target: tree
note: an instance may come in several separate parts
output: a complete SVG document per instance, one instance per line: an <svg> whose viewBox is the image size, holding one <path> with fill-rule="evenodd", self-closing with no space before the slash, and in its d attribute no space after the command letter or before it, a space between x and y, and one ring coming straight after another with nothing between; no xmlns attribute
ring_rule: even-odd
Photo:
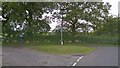
<svg viewBox="0 0 120 68"><path fill-rule="evenodd" d="M108 10L110 9L111 5L108 3L107 2L104 6L104 3L102 2L85 2L87 3L81 2L71 2L69 3L57 3L61 6L59 7L62 7L60 13L61 15L64 11L63 24L63 28L65 28L69 31L73 33L79 32L78 29L81 29L83 32L88 33L89 29L94 29L92 30L96 31L101 28L101 26L105 20L109 13ZM79 20L84 20L84 22L80 23ZM107 4L108 7L106 7ZM57 28L59 26L58 24ZM62 9L63 8L65 9Z"/></svg>
<svg viewBox="0 0 120 68"><path fill-rule="evenodd" d="M113 35L111 36L116 35L117 37L118 33L118 27L119 21L118 23L119 18L117 17L110 16L106 19L108 20L102 25L102 28L95 32L97 35L105 35L103 34L109 35Z"/></svg>
<svg viewBox="0 0 120 68"><path fill-rule="evenodd" d="M50 27L47 21L42 19L41 18L43 13L49 10L49 8L54 4L50 3L46 3L38 2L33 3L35 2L3 2L2 5L2 17L5 19L2 24L3 26L3 34L8 36L15 35L19 36L19 34L23 32L24 33L28 34L29 35L41 32L46 32L50 30ZM16 36L11 36L14 37Z"/></svg>

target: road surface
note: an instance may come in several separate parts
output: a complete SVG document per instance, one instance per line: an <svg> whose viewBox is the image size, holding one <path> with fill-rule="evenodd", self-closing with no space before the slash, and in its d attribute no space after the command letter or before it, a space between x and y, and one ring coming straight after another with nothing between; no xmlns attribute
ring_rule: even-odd
<svg viewBox="0 0 120 68"><path fill-rule="evenodd" d="M69 56L57 55L53 54L49 54L41 52L39 52L36 50L25 48L21 47L23 48L18 47L20 48L6 47L4 48L3 49L3 66L71 66L74 62L76 58L77 57Z"/></svg>
<svg viewBox="0 0 120 68"><path fill-rule="evenodd" d="M31 49L22 47L4 47L3 50L3 66L73 66L73 64L81 57L69 55L59 55L51 54L40 52L36 50ZM117 66L118 64L118 51L117 47L97 47L97 50L87 55L86 55L75 64L74 66Z"/></svg>
<svg viewBox="0 0 120 68"><path fill-rule="evenodd" d="M78 66L118 66L118 48L116 47L101 47L97 48L98 50L94 51L96 52L91 53L88 55L84 56L84 58L75 65Z"/></svg>

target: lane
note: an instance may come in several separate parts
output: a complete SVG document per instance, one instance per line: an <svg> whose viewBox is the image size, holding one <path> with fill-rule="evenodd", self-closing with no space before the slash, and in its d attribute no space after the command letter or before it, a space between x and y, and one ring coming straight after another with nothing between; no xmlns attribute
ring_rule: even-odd
<svg viewBox="0 0 120 68"><path fill-rule="evenodd" d="M39 52L36 50L31 49L22 47L17 48L13 47L4 47L3 50L3 66L74 66L72 65L77 66L117 66L118 64L118 48L116 47L98 47L97 50L87 55L86 55L83 57L82 58L78 56L76 57L77 56L63 55L59 55L51 54L40 52Z"/></svg>
<svg viewBox="0 0 120 68"><path fill-rule="evenodd" d="M39 52L38 51L26 48L20 48L6 47L7 48L3 48L3 66L71 66L75 60L77 58L75 57L70 56L66 56L58 55L50 54Z"/></svg>
<svg viewBox="0 0 120 68"><path fill-rule="evenodd" d="M118 66L118 47L98 47L96 51L88 55L84 56L84 58L75 65L78 66Z"/></svg>

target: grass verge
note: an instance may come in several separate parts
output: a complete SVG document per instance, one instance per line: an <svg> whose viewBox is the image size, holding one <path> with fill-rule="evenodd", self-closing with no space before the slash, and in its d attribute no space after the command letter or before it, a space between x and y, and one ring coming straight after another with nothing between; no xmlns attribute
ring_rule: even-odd
<svg viewBox="0 0 120 68"><path fill-rule="evenodd" d="M96 49L92 47L79 46L81 45L77 46L79 45L43 45L41 46L31 46L31 48L36 49L36 50L48 53L59 54L69 54L73 55L82 54L80 55L88 54L88 53L93 51Z"/></svg>
<svg viewBox="0 0 120 68"><path fill-rule="evenodd" d="M34 43L22 44L14 43L12 44L4 44L3 47L22 47L31 48L39 51L42 52L50 53L55 54L63 54L76 55L78 54L83 55L87 54L95 50L96 49L92 46L88 46L87 44L87 46L84 44L66 44L62 45L54 44L46 44Z"/></svg>

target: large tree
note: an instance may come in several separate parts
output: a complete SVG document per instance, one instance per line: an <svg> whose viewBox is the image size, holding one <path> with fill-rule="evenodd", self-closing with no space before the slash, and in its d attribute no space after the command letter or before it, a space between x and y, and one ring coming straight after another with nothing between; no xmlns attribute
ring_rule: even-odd
<svg viewBox="0 0 120 68"><path fill-rule="evenodd" d="M50 27L48 23L45 19L41 19L44 12L46 12L50 9L53 4L54 3L38 2L3 2L2 5L2 17L5 19L7 20L3 20L2 26L3 25L2 31L3 29L3 34L8 36L15 35L20 36L17 34L24 33L29 34L33 34L42 32L46 32L50 30Z"/></svg>
<svg viewBox="0 0 120 68"><path fill-rule="evenodd" d="M73 33L81 31L84 32L89 32L90 29L94 29L92 30L96 31L101 28L101 26L105 21L109 14L109 10L111 6L109 3L104 4L103 2L85 2L87 3L83 2L72 2L68 3L57 3L57 4L60 8L60 12L58 13L63 15L63 26L62 24L63 28L64 29ZM56 29L61 26L59 24ZM83 22L80 21L84 20L83 21Z"/></svg>

